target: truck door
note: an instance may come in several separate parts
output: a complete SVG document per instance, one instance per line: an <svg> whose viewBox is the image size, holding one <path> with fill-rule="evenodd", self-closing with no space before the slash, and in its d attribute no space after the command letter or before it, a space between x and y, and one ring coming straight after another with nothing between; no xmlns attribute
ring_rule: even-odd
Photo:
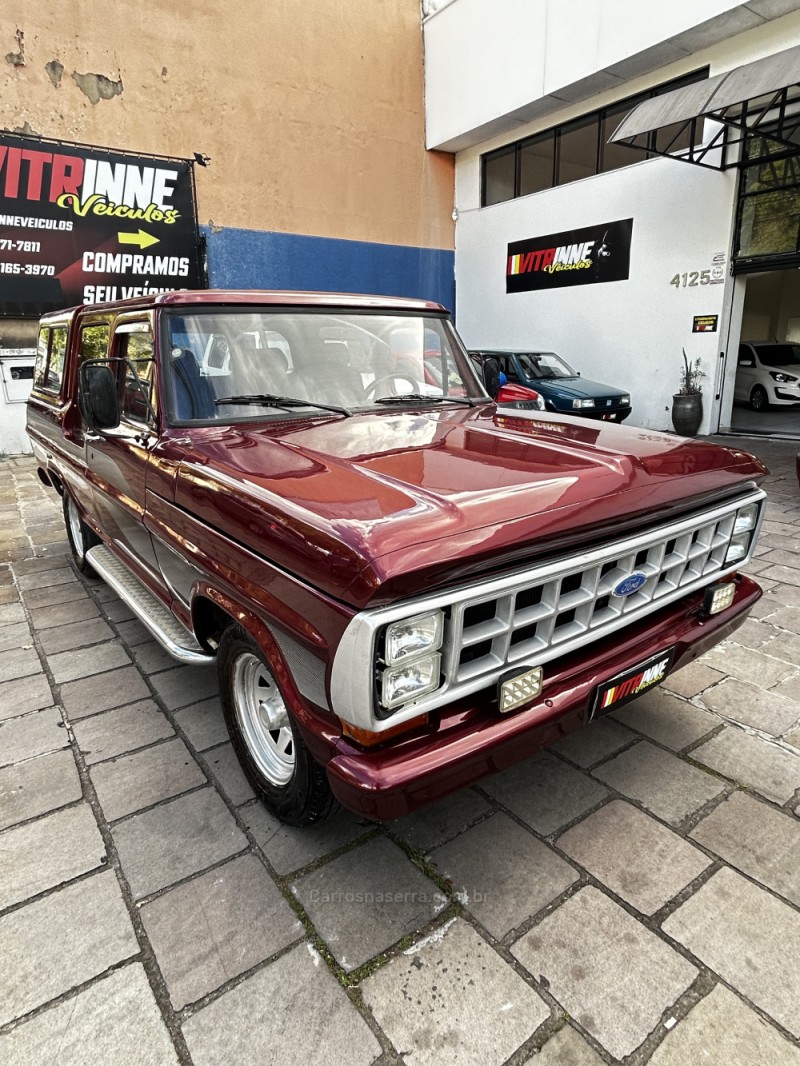
<svg viewBox="0 0 800 1066"><path fill-rule="evenodd" d="M105 537L123 561L152 587L161 587L161 583L151 536L144 523L146 483L150 452L156 441L153 342L153 330L149 315L122 315L115 323L107 356L117 381L121 421L117 429L86 433L87 466L93 489L96 513ZM85 357L99 358L88 351Z"/></svg>

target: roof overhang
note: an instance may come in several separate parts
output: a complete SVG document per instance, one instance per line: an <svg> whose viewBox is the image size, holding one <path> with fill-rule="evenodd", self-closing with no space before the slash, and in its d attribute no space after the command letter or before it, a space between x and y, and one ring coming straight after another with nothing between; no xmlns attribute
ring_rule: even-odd
<svg viewBox="0 0 800 1066"><path fill-rule="evenodd" d="M800 143L797 139L800 122L800 45L642 102L629 113L611 136L609 141L716 169L742 165L742 153L738 147L749 137L759 134L795 153L800 152ZM718 125L701 125L707 119ZM658 142L651 135L661 132Z"/></svg>

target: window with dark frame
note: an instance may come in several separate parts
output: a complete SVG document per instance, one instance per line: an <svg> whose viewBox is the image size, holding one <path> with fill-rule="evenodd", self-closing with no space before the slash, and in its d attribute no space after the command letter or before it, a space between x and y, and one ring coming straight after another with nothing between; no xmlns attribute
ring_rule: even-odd
<svg viewBox="0 0 800 1066"><path fill-rule="evenodd" d="M608 143L610 137L624 117L640 102L708 78L709 72L707 67L571 121L484 154L481 160L481 206L485 207L630 165L655 155L655 151L644 152L627 146ZM669 129L650 133L649 149L669 145L670 152L685 147L694 129L686 130L672 143L676 130Z"/></svg>

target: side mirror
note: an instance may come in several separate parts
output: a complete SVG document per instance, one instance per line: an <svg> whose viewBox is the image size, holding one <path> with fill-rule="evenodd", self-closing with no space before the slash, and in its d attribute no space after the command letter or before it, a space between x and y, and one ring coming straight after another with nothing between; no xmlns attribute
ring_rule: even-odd
<svg viewBox="0 0 800 1066"><path fill-rule="evenodd" d="M90 427L96 430L107 430L116 428L120 422L120 412L116 378L110 366L106 363L88 362L80 368L81 402L81 409Z"/></svg>

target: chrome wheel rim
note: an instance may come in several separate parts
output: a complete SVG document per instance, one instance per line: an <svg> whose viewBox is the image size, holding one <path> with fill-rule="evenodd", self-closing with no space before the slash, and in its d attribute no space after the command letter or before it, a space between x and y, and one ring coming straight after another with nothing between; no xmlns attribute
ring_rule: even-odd
<svg viewBox="0 0 800 1066"><path fill-rule="evenodd" d="M80 562L83 562L85 555L84 541L80 518L75 505L71 497L67 498L67 511L69 527L73 548L76 556Z"/></svg>
<svg viewBox="0 0 800 1066"><path fill-rule="evenodd" d="M294 737L290 725L285 703L271 672L257 656L251 653L244 653L235 660L233 671L233 701L237 720L251 756L260 772L272 786L284 787L292 778L295 767Z"/></svg>

